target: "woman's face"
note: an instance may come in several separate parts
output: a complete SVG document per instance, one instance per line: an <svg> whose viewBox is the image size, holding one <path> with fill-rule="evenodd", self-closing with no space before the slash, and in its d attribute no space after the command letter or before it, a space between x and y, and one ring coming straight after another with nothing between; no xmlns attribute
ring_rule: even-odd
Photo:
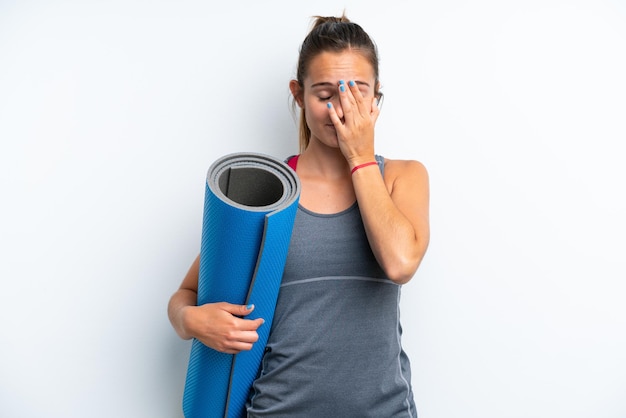
<svg viewBox="0 0 626 418"><path fill-rule="evenodd" d="M306 77L303 81L303 90L296 82L292 82L291 89L299 106L304 108L306 121L311 131L311 141L318 141L327 146L338 147L336 131L330 119L327 103L331 102L339 117L343 120L343 111L339 98L339 81L343 79L346 84L351 80L356 82L363 97L371 102L375 94L375 80L374 71L370 63L359 51L346 50L342 52L322 52L311 60Z"/></svg>

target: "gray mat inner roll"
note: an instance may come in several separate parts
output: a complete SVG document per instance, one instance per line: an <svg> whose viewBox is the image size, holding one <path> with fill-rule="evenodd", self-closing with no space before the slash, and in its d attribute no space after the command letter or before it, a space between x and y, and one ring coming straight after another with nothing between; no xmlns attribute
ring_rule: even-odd
<svg viewBox="0 0 626 418"><path fill-rule="evenodd" d="M284 191L283 185L279 178L274 174L265 170L253 167L235 167L224 171L219 177L218 182L221 192L231 200L242 205L255 207L266 206L273 204L279 201L283 195Z"/></svg>

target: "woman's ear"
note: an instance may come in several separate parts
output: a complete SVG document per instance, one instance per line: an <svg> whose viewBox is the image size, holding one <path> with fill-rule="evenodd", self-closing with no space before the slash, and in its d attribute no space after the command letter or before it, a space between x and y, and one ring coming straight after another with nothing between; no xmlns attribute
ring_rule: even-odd
<svg viewBox="0 0 626 418"><path fill-rule="evenodd" d="M295 79L290 81L289 86L291 92L294 99L300 108L304 108L303 93L303 89L299 82Z"/></svg>

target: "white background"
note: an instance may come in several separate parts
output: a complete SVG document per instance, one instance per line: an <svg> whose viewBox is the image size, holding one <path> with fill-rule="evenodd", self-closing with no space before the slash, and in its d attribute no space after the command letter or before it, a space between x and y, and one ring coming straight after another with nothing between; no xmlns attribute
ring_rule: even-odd
<svg viewBox="0 0 626 418"><path fill-rule="evenodd" d="M403 291L404 343L413 363L413 383L421 418L626 418L626 242L625 152L626 126L626 5L624 1L476 0L263 2L153 1L4 1L0 1L0 417L179 417L190 342L179 340L167 321L166 304L199 249L205 173L212 161L228 152L253 151L284 157L297 151L296 125L290 108L288 82L294 75L298 48L315 14L347 14L369 32L380 48L382 82L385 99L377 131L377 152L388 157L418 159L426 165L431 176L432 242L420 270Z"/></svg>

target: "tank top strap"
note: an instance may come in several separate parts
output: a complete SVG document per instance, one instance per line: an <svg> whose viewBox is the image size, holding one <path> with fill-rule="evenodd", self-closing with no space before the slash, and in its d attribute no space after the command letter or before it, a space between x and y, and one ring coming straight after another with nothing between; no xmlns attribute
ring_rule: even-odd
<svg viewBox="0 0 626 418"><path fill-rule="evenodd" d="M290 167L295 171L296 171L299 155L294 155L289 157L285 160L289 167Z"/></svg>
<svg viewBox="0 0 626 418"><path fill-rule="evenodd" d="M375 159L378 164L381 174L384 178L384 170L385 160L383 156L376 154L375 157Z"/></svg>

